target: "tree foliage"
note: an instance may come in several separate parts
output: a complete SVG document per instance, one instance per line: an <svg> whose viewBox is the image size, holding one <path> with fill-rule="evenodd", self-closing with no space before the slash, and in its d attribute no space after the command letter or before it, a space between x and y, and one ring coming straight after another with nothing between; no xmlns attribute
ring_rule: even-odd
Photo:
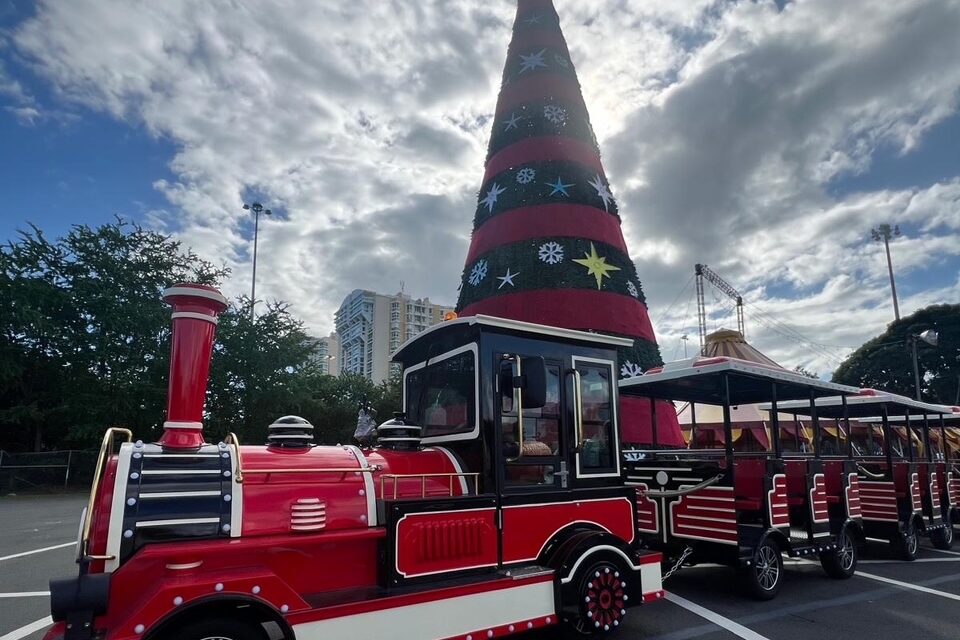
<svg viewBox="0 0 960 640"><path fill-rule="evenodd" d="M922 400L952 405L957 404L960 388L960 304L928 306L890 325L884 333L861 346L843 362L833 375L833 382L886 390L914 398L915 388L910 337L931 328L939 334L938 345L934 347L918 340L917 346Z"/></svg>
<svg viewBox="0 0 960 640"><path fill-rule="evenodd" d="M161 299L161 290L177 282L188 281L219 285L229 272L205 261L167 236L120 220L99 227L75 226L65 237L52 241L34 226L0 249L0 447L17 450L92 446L98 442L105 427L125 425L146 441L158 438L166 409L170 340L170 309ZM251 324L248 299L240 298L224 313L219 324L209 386L206 422L210 439L232 430L246 442L264 442L268 424L281 415L299 413L317 425L318 441L347 441L355 423L357 403L365 398L385 413L399 405L399 391L391 384L376 386L363 378L333 378L320 374L301 321L292 316L284 302L269 303Z"/></svg>

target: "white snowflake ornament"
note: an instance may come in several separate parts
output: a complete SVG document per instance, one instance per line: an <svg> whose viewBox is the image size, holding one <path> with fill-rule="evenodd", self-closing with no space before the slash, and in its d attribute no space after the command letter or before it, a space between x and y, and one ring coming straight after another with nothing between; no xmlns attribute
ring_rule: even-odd
<svg viewBox="0 0 960 640"><path fill-rule="evenodd" d="M643 372L642 368L637 364L627 361L622 365L620 373L622 378L635 378L641 376Z"/></svg>
<svg viewBox="0 0 960 640"><path fill-rule="evenodd" d="M470 285L477 286L482 282L488 273L488 264L486 260L482 259L475 264L472 269L468 281Z"/></svg>
<svg viewBox="0 0 960 640"><path fill-rule="evenodd" d="M562 246L556 242L546 242L539 247L538 257L544 263L553 265L562 262L564 255Z"/></svg>
<svg viewBox="0 0 960 640"><path fill-rule="evenodd" d="M560 54L555 54L554 59L556 63L560 66L564 68L569 68L569 61L565 57Z"/></svg>
<svg viewBox="0 0 960 640"><path fill-rule="evenodd" d="M544 108L544 115L547 120L554 124L559 125L563 124L566 119L566 110L558 105L546 105Z"/></svg>
<svg viewBox="0 0 960 640"><path fill-rule="evenodd" d="M535 179L536 173L534 169L529 167L525 167L518 171L516 175L516 179L517 183L522 184L529 184Z"/></svg>
<svg viewBox="0 0 960 640"><path fill-rule="evenodd" d="M638 298L639 292L637 287L633 281L628 280L627 285L627 289L629 294L634 298Z"/></svg>

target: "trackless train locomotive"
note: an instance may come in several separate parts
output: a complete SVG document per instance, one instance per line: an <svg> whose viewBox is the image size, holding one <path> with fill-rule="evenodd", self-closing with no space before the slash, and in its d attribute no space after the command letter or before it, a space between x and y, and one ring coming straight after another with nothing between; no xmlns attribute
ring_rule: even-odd
<svg viewBox="0 0 960 640"><path fill-rule="evenodd" d="M404 412L379 427L376 446L314 446L307 421L289 418L274 423L266 446L241 446L232 435L219 444L204 443L201 421L215 326L227 301L213 288L179 284L163 294L174 307L169 406L162 439L154 445L134 440L128 430L110 429L105 438L78 545L79 577L51 582L53 626L46 639L228 638L232 640L264 640L269 637L378 639L402 629L404 638L491 638L556 625L577 636L618 628L629 607L662 598L659 553L641 548L636 519L637 490L622 483L615 349L624 339L482 316L447 321L403 345L394 358L404 365ZM115 454L113 440L124 440Z"/></svg>

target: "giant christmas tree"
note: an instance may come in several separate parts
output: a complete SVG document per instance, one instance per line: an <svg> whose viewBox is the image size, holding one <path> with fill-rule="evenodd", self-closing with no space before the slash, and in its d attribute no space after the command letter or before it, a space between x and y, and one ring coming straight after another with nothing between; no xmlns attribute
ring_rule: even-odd
<svg viewBox="0 0 960 640"><path fill-rule="evenodd" d="M457 309L461 316L484 314L571 328L633 337L633 346L619 351L620 377L629 377L662 363L635 265L629 256L621 228L618 207L607 181L586 107L552 0L519 0L490 139L484 177L475 214L472 241L466 261ZM625 442L652 443L650 405L642 400L624 399L620 402ZM657 412L658 444L683 445L675 412L670 404L660 404Z"/></svg>

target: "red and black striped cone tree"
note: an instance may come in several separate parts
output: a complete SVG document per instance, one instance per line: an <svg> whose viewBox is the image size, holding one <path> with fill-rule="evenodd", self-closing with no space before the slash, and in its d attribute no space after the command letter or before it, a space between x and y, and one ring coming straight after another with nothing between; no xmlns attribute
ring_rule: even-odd
<svg viewBox="0 0 960 640"><path fill-rule="evenodd" d="M461 316L484 314L574 329L595 331L634 338L633 346L619 350L619 376L631 377L662 362L636 269L628 253L622 232L618 208L607 181L583 96L552 0L519 0L490 140L484 176L475 215L473 236L464 270L457 309ZM652 443L650 402L629 398L620 400L624 442ZM657 443L664 445L684 445L673 406L660 402L657 412Z"/></svg>

